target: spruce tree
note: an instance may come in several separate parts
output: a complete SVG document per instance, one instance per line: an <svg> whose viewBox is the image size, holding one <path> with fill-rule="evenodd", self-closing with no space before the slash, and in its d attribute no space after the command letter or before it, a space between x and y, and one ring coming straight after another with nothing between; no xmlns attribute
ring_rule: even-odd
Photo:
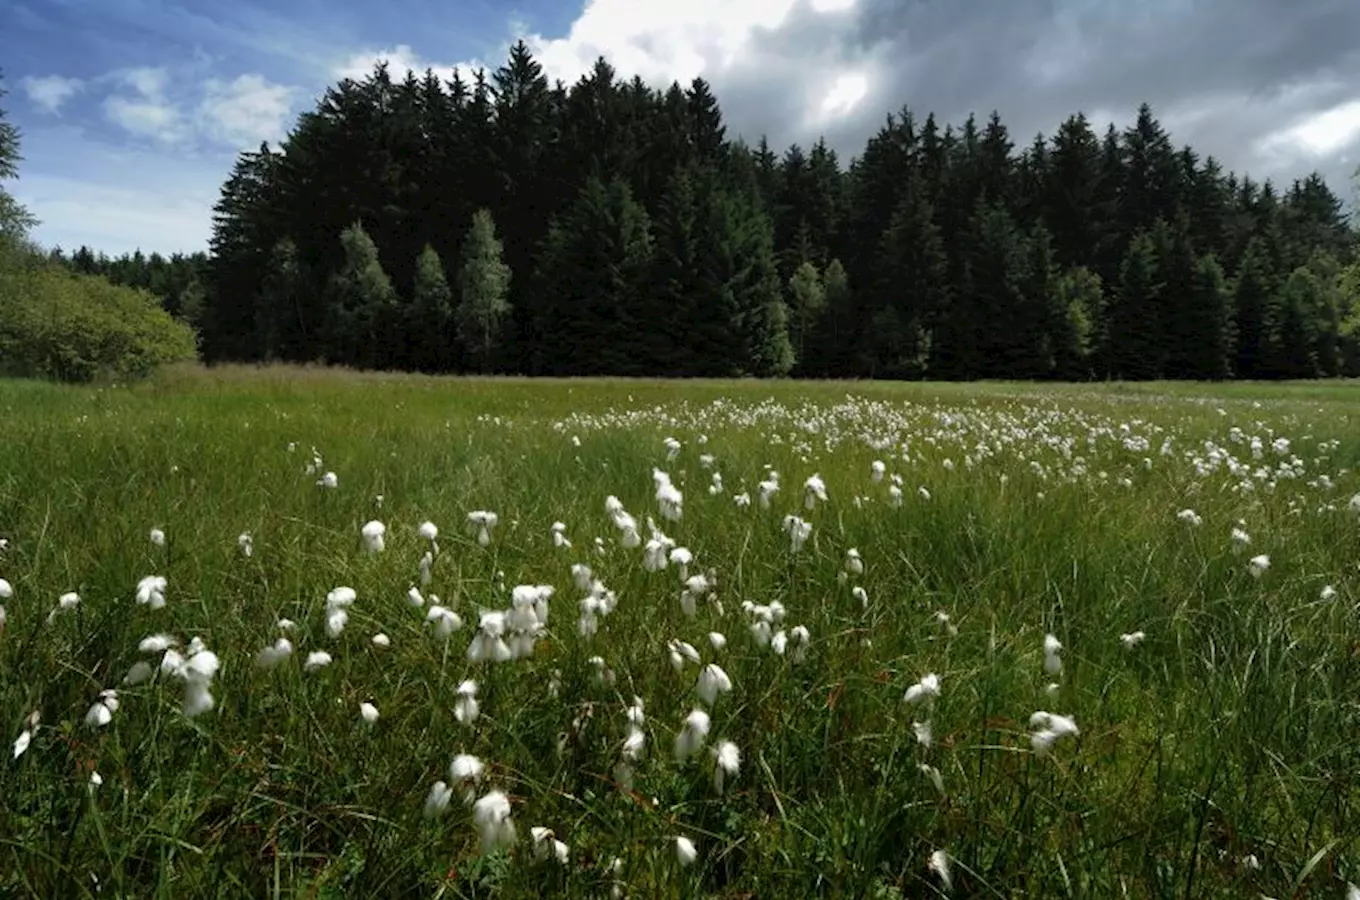
<svg viewBox="0 0 1360 900"><path fill-rule="evenodd" d="M1204 254L1195 261L1191 284L1186 300L1183 320L1186 331L1180 338L1188 344L1193 341L1194 355L1188 362L1188 369L1181 371L1184 377L1206 380L1222 380L1230 377L1233 352L1233 332L1232 295L1221 267L1213 254Z"/></svg>
<svg viewBox="0 0 1360 900"><path fill-rule="evenodd" d="M284 238L275 245L256 303L254 323L256 346L262 359L269 361L290 357L289 350L299 342L296 334L300 307L306 287L303 280L296 244L289 238Z"/></svg>
<svg viewBox="0 0 1360 900"><path fill-rule="evenodd" d="M1269 377L1285 379L1304 379L1316 377L1318 373L1316 356L1313 311L1319 304L1322 286L1316 276L1305 266L1293 270L1281 288L1271 299L1266 309L1265 324L1265 345L1266 373Z"/></svg>
<svg viewBox="0 0 1360 900"><path fill-rule="evenodd" d="M491 371L497 362L511 308L508 300L512 275L510 268L502 259L502 247L489 209L479 209L474 215L463 246L463 263L459 273L459 300L453 314L456 333L471 370L479 372Z"/></svg>
<svg viewBox="0 0 1360 900"><path fill-rule="evenodd" d="M378 367L399 349L394 347L397 294L379 260L377 248L360 222L356 222L341 232L340 241L344 255L344 263L328 282L325 334L328 361L364 368Z"/></svg>
<svg viewBox="0 0 1360 900"><path fill-rule="evenodd" d="M454 331L454 301L441 258L431 245L426 244L417 260L410 307L406 325L407 339L412 367L425 372L441 372L456 369L453 343Z"/></svg>
<svg viewBox="0 0 1360 900"><path fill-rule="evenodd" d="M922 181L914 176L909 182L880 240L878 278L866 303L871 333L863 345L868 354L865 362L870 373L891 378L918 378L924 375L932 352L932 338L947 310L948 260L940 229L934 221L934 210L926 198Z"/></svg>
<svg viewBox="0 0 1360 900"><path fill-rule="evenodd" d="M1054 282L1051 303L1049 340L1053 357L1053 374L1059 379L1080 380L1092 377L1094 365L1103 346L1104 293L1098 274L1084 267L1077 267L1061 273Z"/></svg>
<svg viewBox="0 0 1360 900"><path fill-rule="evenodd" d="M1267 373L1266 347L1266 317L1273 293L1274 280L1269 255L1261 238L1255 236L1247 243L1233 286L1233 307L1235 319L1234 373L1240 378L1262 378Z"/></svg>
<svg viewBox="0 0 1360 900"><path fill-rule="evenodd" d="M1160 378L1162 373L1159 312L1162 291L1157 256L1152 238L1146 231L1138 234L1130 244L1121 267L1119 283L1110 306L1108 353L1110 374L1116 378L1128 380L1146 380Z"/></svg>

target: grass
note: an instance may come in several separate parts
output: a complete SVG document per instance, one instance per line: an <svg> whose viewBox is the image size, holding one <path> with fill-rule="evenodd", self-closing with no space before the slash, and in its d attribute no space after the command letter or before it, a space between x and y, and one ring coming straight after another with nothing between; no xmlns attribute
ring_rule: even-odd
<svg viewBox="0 0 1360 900"><path fill-rule="evenodd" d="M0 575L14 586L0 643L0 715L10 741L41 711L28 751L0 767L0 893L6 896L591 897L917 897L946 893L930 854L948 854L952 897L1340 897L1360 873L1360 513L1360 389L1355 384L1086 386L479 380L345 374L313 369L182 369L130 387L76 388L1 382ZM478 666L466 657L481 609L506 609L514 584L552 585L551 616L531 658ZM149 634L201 639L221 659L211 712L187 718L182 683L166 673L133 688L120 685ZM479 790L507 793L519 842L484 854L470 809L456 797L443 817L424 817L426 797L460 751L486 762ZM617 495L648 539L647 515L717 582L692 621L682 612L676 567L649 573L604 512L606 496ZM673 670L666 643L683 639L730 675L734 690L715 701L706 749L678 764L672 741L696 699L697 665ZM416 530L427 519L441 528L430 592L464 621L442 641L406 597L428 543ZM742 605L778 602L811 636L803 662L758 645ZM619 599L590 641L579 636L571 563L586 562ZM627 791L615 771L633 697L644 700L647 750ZM1040 756L1032 750L1030 716L1038 709L1072 716L1081 731ZM682 521L659 518L652 467L667 471L685 496ZM327 592L343 584L358 592L343 634L324 631ZM716 793L710 748L725 738L741 748L740 770ZM535 858L530 826L547 826L571 848L567 865ZM294 655L269 672L253 663L292 618ZM482 716L468 726L455 720L455 688L475 678ZM733 502L765 478L767 464L781 475L769 510ZM102 689L119 688L118 708L103 729L83 721ZM463 525L476 508L500 514L486 548ZM133 600L145 575L167 578L163 610ZM941 695L921 705L903 702L905 689L933 671ZM384 551L363 553L359 528L372 518L387 524ZM802 551L792 553L783 517L801 515L814 529ZM326 491L306 471L314 447L340 486ZM806 510L803 481L819 472L828 501ZM1047 633L1062 641L1060 676L1043 671ZM302 660L315 649L333 654L330 666L304 674ZM680 867L674 837L695 842L697 862ZM840 577L852 546L866 563L863 575ZM79 592L78 607L48 618L65 591ZM1252 544L1235 552L1229 531L1240 522ZM1268 553L1270 570L1253 578L1246 560ZM930 720L934 740L919 744L912 723ZM381 711L372 727L359 717L363 701ZM710 495L706 452L724 490ZM888 494L893 474L902 477L901 507ZM1176 520L1183 507L1197 511L1200 528ZM1147 639L1127 649L1119 636L1138 629ZM553 547L555 520L575 546ZM602 684L594 655L614 674ZM667 461L666 436L683 443Z"/></svg>

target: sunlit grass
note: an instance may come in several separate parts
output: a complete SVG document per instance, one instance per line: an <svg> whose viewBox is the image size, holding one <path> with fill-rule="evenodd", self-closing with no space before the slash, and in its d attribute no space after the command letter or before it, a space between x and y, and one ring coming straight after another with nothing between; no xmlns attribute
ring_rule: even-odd
<svg viewBox="0 0 1360 900"><path fill-rule="evenodd" d="M42 721L23 755L0 769L0 893L22 896L610 896L933 896L946 888L930 854L947 853L954 896L1339 896L1360 874L1360 622L1360 516L1347 507L1360 488L1360 390L1353 385L922 385L456 379L244 367L174 371L135 387L77 388L0 383L0 576L14 586L0 643L0 709L9 742L37 709ZM466 655L481 609L506 609L515 584L554 586L549 623L531 658L478 667ZM143 637L201 638L221 659L213 711L187 719L182 684L167 677L124 689ZM484 855L471 811L456 795L445 818L424 818L426 796L461 751L487 763L482 786L508 795L519 842ZM649 515L717 584L686 618L676 568L645 572L642 548L622 549L604 503L615 494L649 538ZM734 689L714 702L706 747L683 765L673 759L674 736L697 700L698 665L673 670L666 642L682 639L730 674ZM803 663L756 643L743 605L779 602L811 638ZM406 597L430 542L417 531L427 519L440 528L430 594L464 623L444 642ZM571 564L586 563L619 600L592 640L581 638ZM634 696L644 700L646 745L631 792L619 789L616 770ZM1037 709L1072 716L1081 730L1036 756L1028 720ZM663 521L654 498L653 466L668 472L685 497L682 521ZM326 594L341 585L357 591L343 634L326 636ZM711 750L722 739L740 748L740 770L715 791ZM570 848L567 865L534 856L530 827L547 827ZM1231 452L1247 470L1195 472L1207 440ZM119 708L102 730L83 719L103 689L119 688ZM296 651L274 670L256 669L256 655L283 635ZM165 576L165 609L135 603L139 581ZM475 678L480 718L460 724L456 689ZM939 675L940 696L908 705L903 693L929 672ZM499 514L486 548L465 521L473 509ZM365 552L360 529L372 519L386 524L383 552ZM791 553L786 514L813 524L806 546ZM1061 640L1062 674L1044 673L1044 636ZM803 481L819 472L829 500L806 509ZM769 510L757 501L769 465L781 478ZM330 666L304 673L303 660L316 649L333 655ZM47 620L64 592L79 592L79 607ZM865 573L842 577L848 548L861 553ZM695 843L695 864L681 868L676 837ZM1252 544L1234 553L1229 530L1240 521ZM1255 579L1246 560L1267 553L1271 568ZM560 520L572 548L555 548L551 528ZM912 724L930 720L932 743L921 745ZM1185 507L1204 519L1198 529L1176 520ZM901 476L901 508L890 502L891 475ZM324 470L339 476L334 491L315 484ZM1138 629L1147 639L1125 648L1119 636ZM668 462L664 437L683 445Z"/></svg>

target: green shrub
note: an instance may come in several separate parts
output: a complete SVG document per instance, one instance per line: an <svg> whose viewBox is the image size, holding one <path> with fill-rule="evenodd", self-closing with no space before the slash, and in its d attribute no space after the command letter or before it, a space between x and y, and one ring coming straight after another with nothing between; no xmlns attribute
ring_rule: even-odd
<svg viewBox="0 0 1360 900"><path fill-rule="evenodd" d="M148 292L112 284L104 278L67 272L48 264L9 255L0 269L0 374L83 382L102 376L133 377L144 376L163 364L195 358L197 337L191 328L170 316Z"/></svg>

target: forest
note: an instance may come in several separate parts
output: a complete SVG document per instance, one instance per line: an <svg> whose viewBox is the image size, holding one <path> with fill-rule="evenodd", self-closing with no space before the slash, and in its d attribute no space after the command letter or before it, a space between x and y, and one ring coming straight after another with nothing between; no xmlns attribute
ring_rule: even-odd
<svg viewBox="0 0 1360 900"><path fill-rule="evenodd" d="M718 99L703 79L661 90L621 78L604 58L574 85L551 83L522 41L496 71L394 78L382 63L362 80L342 80L299 118L283 143L242 152L221 191L207 255L106 258L84 248L53 260L158 294L167 310L196 327L204 360L321 362L369 369L571 375L949 379L1155 379L1300 378L1360 375L1360 262L1343 202L1316 172L1283 187L1234 172L1174 141L1145 103L1129 127L1098 132L1080 111L1023 145L996 113L954 124L899 108L847 165L822 141L781 151L728 134Z"/></svg>

